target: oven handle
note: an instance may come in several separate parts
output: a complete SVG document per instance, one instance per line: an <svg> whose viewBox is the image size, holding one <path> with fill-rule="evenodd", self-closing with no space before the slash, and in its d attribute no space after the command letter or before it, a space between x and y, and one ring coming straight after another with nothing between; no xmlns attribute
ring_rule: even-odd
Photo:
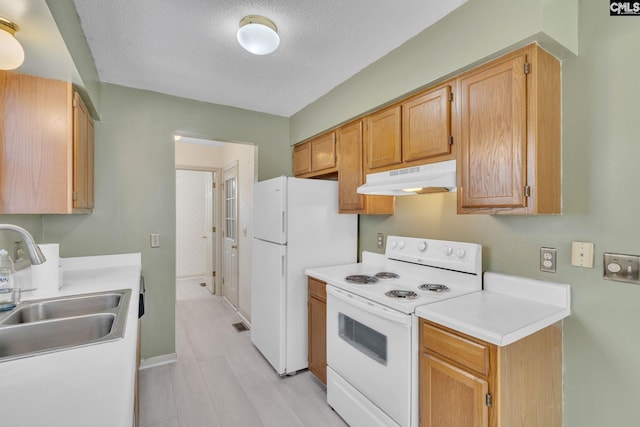
<svg viewBox="0 0 640 427"><path fill-rule="evenodd" d="M410 326L411 321L410 316L392 312L382 306L361 298L355 295L341 291L331 286L327 286L326 289L327 293L339 300L351 305L376 316L384 318L393 322L407 326Z"/></svg>

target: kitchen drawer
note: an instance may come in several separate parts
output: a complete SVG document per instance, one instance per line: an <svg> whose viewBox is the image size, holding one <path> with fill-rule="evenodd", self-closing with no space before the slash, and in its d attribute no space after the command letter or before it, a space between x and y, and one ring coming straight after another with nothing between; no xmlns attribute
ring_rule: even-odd
<svg viewBox="0 0 640 427"><path fill-rule="evenodd" d="M455 362L484 376L488 375L489 365L489 345L484 343L471 340L447 330L442 329L423 320L421 322L421 350L430 353L435 353L445 357Z"/></svg>
<svg viewBox="0 0 640 427"><path fill-rule="evenodd" d="M308 291L309 295L321 300L322 301L326 302L326 283L310 277L308 279Z"/></svg>

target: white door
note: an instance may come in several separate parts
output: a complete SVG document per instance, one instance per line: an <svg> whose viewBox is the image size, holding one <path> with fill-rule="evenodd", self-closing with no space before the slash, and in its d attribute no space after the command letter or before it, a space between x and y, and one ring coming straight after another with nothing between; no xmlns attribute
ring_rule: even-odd
<svg viewBox="0 0 640 427"><path fill-rule="evenodd" d="M223 213L224 227L223 250L223 295L234 307L238 308L238 199L237 161L225 168L223 176L224 183L223 184L224 200Z"/></svg>
<svg viewBox="0 0 640 427"><path fill-rule="evenodd" d="M214 264L215 248L215 240L213 224L213 191L214 189L213 172L207 172L206 179L204 203L205 221L205 227L203 235L204 249L202 252L204 257L205 271L205 282L207 287L211 293L215 293L214 284L214 274L215 268Z"/></svg>
<svg viewBox="0 0 640 427"><path fill-rule="evenodd" d="M213 252L212 227L212 171L176 170L176 278L197 278L208 285L212 291Z"/></svg>

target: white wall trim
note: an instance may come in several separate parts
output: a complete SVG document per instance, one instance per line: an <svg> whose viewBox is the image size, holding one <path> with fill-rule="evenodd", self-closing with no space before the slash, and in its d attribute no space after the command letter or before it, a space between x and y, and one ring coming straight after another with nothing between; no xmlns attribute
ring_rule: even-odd
<svg viewBox="0 0 640 427"><path fill-rule="evenodd" d="M140 370L142 370L150 368L168 364L177 362L178 358L177 353L172 353L168 354L162 355L144 359L140 362Z"/></svg>

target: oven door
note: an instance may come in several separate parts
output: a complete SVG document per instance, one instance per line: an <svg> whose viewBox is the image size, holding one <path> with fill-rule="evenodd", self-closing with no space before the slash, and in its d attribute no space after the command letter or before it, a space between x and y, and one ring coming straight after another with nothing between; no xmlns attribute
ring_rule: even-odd
<svg viewBox="0 0 640 427"><path fill-rule="evenodd" d="M327 289L327 365L360 393L402 426L409 426L411 403L411 319L410 315L399 312L329 285Z"/></svg>

